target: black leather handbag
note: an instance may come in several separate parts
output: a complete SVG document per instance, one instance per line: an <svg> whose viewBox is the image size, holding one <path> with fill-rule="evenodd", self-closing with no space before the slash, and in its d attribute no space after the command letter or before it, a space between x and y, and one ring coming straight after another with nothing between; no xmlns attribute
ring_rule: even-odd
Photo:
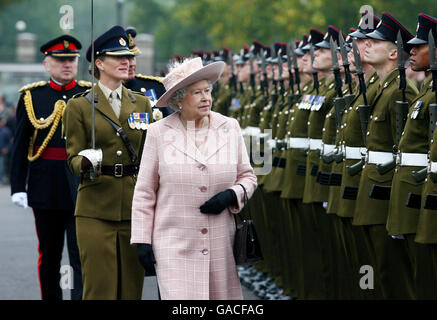
<svg viewBox="0 0 437 320"><path fill-rule="evenodd" d="M238 223L236 215L234 216L236 224L236 230L235 234L233 250L235 261L237 265L253 264L264 259L261 250L255 227L252 220L249 208L247 205L248 201L247 193L245 187L240 183L244 191L244 205L250 217Z"/></svg>

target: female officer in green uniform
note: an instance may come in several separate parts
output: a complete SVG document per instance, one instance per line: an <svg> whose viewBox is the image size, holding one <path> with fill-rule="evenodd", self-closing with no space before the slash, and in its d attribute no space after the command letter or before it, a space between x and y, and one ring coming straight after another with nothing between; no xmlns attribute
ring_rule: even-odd
<svg viewBox="0 0 437 320"><path fill-rule="evenodd" d="M81 176L75 213L76 217L77 235L81 261L84 287L83 299L141 299L144 271L137 258L137 248L130 245L131 213L131 205L141 152L149 122L153 118L149 101L145 96L135 93L123 87L122 81L127 79L129 65L128 56L133 54L128 49L128 38L122 26L115 26L94 40L95 75L99 80L94 88L95 112L94 136L95 134L95 149L92 149L92 123L91 116L92 104L90 91L76 96L69 101L65 111L64 122L69 167L77 175ZM91 45L87 52L87 60L91 62ZM101 149L101 159L96 159L92 154L99 154ZM94 178L89 174L91 168Z"/></svg>

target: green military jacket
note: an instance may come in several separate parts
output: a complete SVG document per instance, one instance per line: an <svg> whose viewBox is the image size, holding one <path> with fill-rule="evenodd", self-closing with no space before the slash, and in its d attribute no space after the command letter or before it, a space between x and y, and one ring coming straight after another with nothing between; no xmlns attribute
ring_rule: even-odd
<svg viewBox="0 0 437 320"><path fill-rule="evenodd" d="M364 103L364 99L362 95L357 95L348 110L346 110L342 120L342 126L341 130L342 134L342 143L344 147L365 147L362 135L360 116L358 106L363 105ZM341 217L353 217L355 208L356 200L344 198L345 188L352 189L357 193L361 175L361 171L352 177L348 172L347 167L355 164L361 160L354 159L346 159L342 164L342 183L339 192L339 199L337 215ZM378 77L375 71L373 71L366 81L366 96L368 104L372 105L376 97L378 86Z"/></svg>
<svg viewBox="0 0 437 320"><path fill-rule="evenodd" d="M396 140L396 101L402 101L402 92L399 88L399 78L397 70L393 70L384 81L379 84L375 100L372 106L374 111L370 117L366 141L366 146L368 151L393 152L393 147ZM361 176L353 222L354 225L361 225L386 224L387 220L389 201L383 200L373 199L369 197L373 185L386 186L391 186L394 170L381 175L378 172L375 164L366 164L364 168ZM407 79L407 87L405 91L406 100L409 104L414 99L418 92L416 87Z"/></svg>
<svg viewBox="0 0 437 320"><path fill-rule="evenodd" d="M247 104L247 100L249 97L246 90L241 90L241 88L236 92L235 92L230 100L230 103L228 111L228 116L237 119L238 122L244 109L243 106Z"/></svg>
<svg viewBox="0 0 437 320"><path fill-rule="evenodd" d="M281 101L278 97L278 95L275 88L271 89L268 102L266 106L264 106L260 114L260 119L259 126L261 133L265 133L265 129L272 129L272 137L273 135L273 114L279 113L279 105ZM273 155L269 152L264 152L264 162L273 162ZM266 175L259 175L258 178L258 185L263 185ZM266 142L269 138L267 137L264 141L264 143L260 143L260 150L268 150L268 147L266 146Z"/></svg>
<svg viewBox="0 0 437 320"><path fill-rule="evenodd" d="M409 234L416 232L420 209L410 208L405 206L409 193L421 194L424 181L420 182L416 182L412 175L412 171L416 171L424 168L417 166L399 166L398 164L393 177L389 209L387 223L387 230L390 235ZM435 102L435 94L431 89L432 76L430 74L424 82L420 92L410 105L408 117L405 126L404 131L399 144L399 152L427 154L429 147L429 104Z"/></svg>
<svg viewBox="0 0 437 320"><path fill-rule="evenodd" d="M228 84L224 85L221 85L216 95L216 98L214 103L213 104L213 109L214 111L222 114L223 115L227 116L230 103L232 90L230 88Z"/></svg>
<svg viewBox="0 0 437 320"><path fill-rule="evenodd" d="M333 106L333 100L337 94L334 85L334 79L330 79L320 91L319 96L324 98L322 105L317 104L317 97L312 106L308 121L308 138L313 139L322 139L324 122L326 118ZM316 182L317 174L320 170L320 150L309 150L306 161L306 171L305 186L303 198L303 203L323 202L328 200L329 187L325 185L322 185Z"/></svg>
<svg viewBox="0 0 437 320"><path fill-rule="evenodd" d="M110 166L117 164L131 164L131 159L129 153L122 140L111 125L100 113L101 112L117 124L122 127L139 157L141 157L140 151L147 131L131 129L128 124L128 119L131 113L148 113L150 121L152 121L152 109L149 101L144 95L122 88L122 103L120 117L117 118L111 106L98 85L95 85L95 92L97 99L95 117L95 149L102 149L103 156L101 165ZM75 212L75 216L87 217L113 221L131 220L131 207L136 178L132 176L117 177L106 175L100 175L93 181L87 178L79 185ZM66 146L68 157L68 165L75 175L80 176L82 157L77 154L82 150L92 148L91 135L91 104L83 93L69 100L63 118L63 122L66 139Z"/></svg>
<svg viewBox="0 0 437 320"><path fill-rule="evenodd" d="M288 148L285 152L286 165L283 174L283 184L281 194L281 198L296 199L302 199L305 182L306 158L306 150L293 148L293 149ZM305 100L306 102L312 94L314 96L316 91L312 85L312 80L308 80L303 86L302 91L302 96L300 100L296 102L290 111L290 115L286 135L287 138L307 138L307 125L309 114L310 114L311 104L307 104L301 103ZM321 79L320 82L323 87L325 79Z"/></svg>
<svg viewBox="0 0 437 320"><path fill-rule="evenodd" d="M246 128L249 124L251 118L256 112L258 108L257 107L257 103L262 96L262 94L260 86L256 86L255 90L251 88L248 89L249 100L248 98L246 105L244 106L244 110L241 119L241 128ZM258 113L259 115L259 111L258 109Z"/></svg>

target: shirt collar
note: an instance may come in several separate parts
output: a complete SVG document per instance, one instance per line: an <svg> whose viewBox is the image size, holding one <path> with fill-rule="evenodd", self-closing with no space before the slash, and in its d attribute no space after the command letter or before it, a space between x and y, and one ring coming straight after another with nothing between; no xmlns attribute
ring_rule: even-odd
<svg viewBox="0 0 437 320"><path fill-rule="evenodd" d="M76 80L74 79L69 83L65 85L61 85L63 84L51 78L49 82L49 86L53 89L57 91L61 91L63 90L67 91L73 89L76 85Z"/></svg>
<svg viewBox="0 0 437 320"><path fill-rule="evenodd" d="M110 96L113 91L116 91L121 101L122 93L122 85L120 85L117 89L113 90L110 89L104 85L99 81L98 84L103 93L108 101Z"/></svg>

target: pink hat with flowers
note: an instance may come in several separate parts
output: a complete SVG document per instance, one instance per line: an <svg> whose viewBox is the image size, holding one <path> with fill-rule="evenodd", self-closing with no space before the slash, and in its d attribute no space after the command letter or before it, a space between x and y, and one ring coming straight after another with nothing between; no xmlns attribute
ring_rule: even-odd
<svg viewBox="0 0 437 320"><path fill-rule="evenodd" d="M163 107L167 106L167 102L171 97L175 91L188 86L196 82L203 80L208 80L212 83L216 82L220 77L225 66L225 62L214 62L204 66L203 66L201 57L196 57L196 58L184 60L181 64L176 63L175 66L170 68L169 72L162 81L166 91L159 99L155 105L159 107Z"/></svg>

